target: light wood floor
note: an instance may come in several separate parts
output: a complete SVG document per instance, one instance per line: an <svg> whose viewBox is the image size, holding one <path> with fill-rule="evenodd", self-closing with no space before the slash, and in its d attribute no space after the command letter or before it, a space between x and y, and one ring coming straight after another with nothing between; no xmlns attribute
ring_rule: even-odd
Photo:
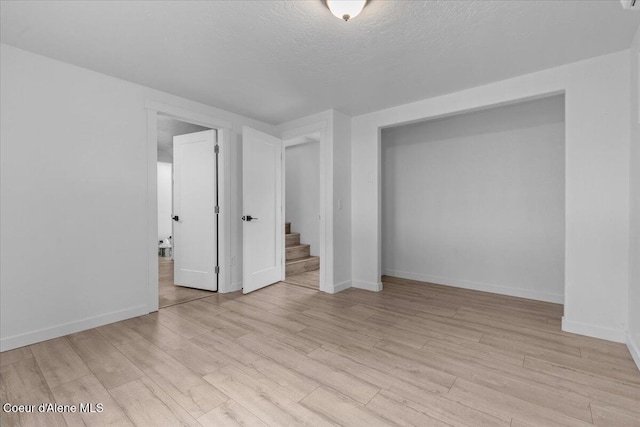
<svg viewBox="0 0 640 427"><path fill-rule="evenodd" d="M319 290L319 270L313 270L311 271L295 274L287 275L284 281L285 283L305 287L310 289Z"/></svg>
<svg viewBox="0 0 640 427"><path fill-rule="evenodd" d="M161 308L194 300L213 295L212 292L174 285L174 260L164 257L159 257L159 307Z"/></svg>
<svg viewBox="0 0 640 427"><path fill-rule="evenodd" d="M2 426L113 425L168 426L177 425L314 426L335 425L372 427L382 425L452 426L636 426L640 425L640 375L624 345L560 332L562 306L558 305L384 277L384 292L377 293L352 289L333 295L283 283L249 294L219 294L166 308L154 313L0 354L1 402L23 403L104 403L104 412L97 414L61 414L10 415L0 412Z"/></svg>

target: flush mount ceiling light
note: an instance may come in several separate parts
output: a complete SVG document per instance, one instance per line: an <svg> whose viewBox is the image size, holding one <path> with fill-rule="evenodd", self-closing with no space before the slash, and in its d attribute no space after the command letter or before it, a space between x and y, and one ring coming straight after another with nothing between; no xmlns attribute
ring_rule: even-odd
<svg viewBox="0 0 640 427"><path fill-rule="evenodd" d="M326 5L332 13L336 17L345 21L356 17L362 10L366 4L368 0L326 0Z"/></svg>

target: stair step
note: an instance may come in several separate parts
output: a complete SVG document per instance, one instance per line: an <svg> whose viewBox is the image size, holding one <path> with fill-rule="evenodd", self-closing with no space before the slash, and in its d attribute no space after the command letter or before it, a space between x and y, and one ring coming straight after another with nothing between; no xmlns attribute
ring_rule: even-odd
<svg viewBox="0 0 640 427"><path fill-rule="evenodd" d="M306 258L310 256L310 245L306 244L297 245L291 246L286 247L286 261L302 258Z"/></svg>
<svg viewBox="0 0 640 427"><path fill-rule="evenodd" d="M291 232L291 222L285 222L285 234L290 234Z"/></svg>
<svg viewBox="0 0 640 427"><path fill-rule="evenodd" d="M285 236L285 246L287 247L300 245L300 233L287 233Z"/></svg>
<svg viewBox="0 0 640 427"><path fill-rule="evenodd" d="M319 269L320 258L316 256L309 256L309 257L288 261L286 262L285 273L287 275L302 273L307 271L311 271Z"/></svg>

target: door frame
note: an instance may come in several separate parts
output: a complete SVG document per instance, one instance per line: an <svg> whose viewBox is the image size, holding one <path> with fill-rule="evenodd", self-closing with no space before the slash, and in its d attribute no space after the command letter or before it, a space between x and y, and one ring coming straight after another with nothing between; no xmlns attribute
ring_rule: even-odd
<svg viewBox="0 0 640 427"><path fill-rule="evenodd" d="M327 177L332 168L332 162L328 161L330 154L328 153L327 140L327 131L328 125L327 121L322 121L309 125L285 130L280 134L283 141L283 151L288 147L296 144L291 144L291 140L312 134L320 133L319 144L320 196L319 209L320 213L319 236L319 247L320 267L319 290L325 292L334 293L333 287L328 286L327 273L333 271L333 261L329 254L332 253L333 243L333 233L327 233L327 205L326 200L333 198L332 193L328 188L328 182ZM286 204L286 163L283 152L283 162L282 197L283 211L286 214L285 208ZM286 264L286 248L283 248L283 281L285 277Z"/></svg>
<svg viewBox="0 0 640 427"><path fill-rule="evenodd" d="M148 237L147 241L148 267L147 303L149 313L158 311L159 303L158 286L159 282L158 271L158 220L157 203L157 137L158 113L182 121L210 128L217 131L217 142L220 151L218 177L219 204L220 208L218 246L220 272L218 279L218 292L228 292L231 288L230 283L231 279L230 268L231 219L230 186L231 181L230 170L232 131L232 123L225 120L177 107L148 100L145 103L147 124L147 199Z"/></svg>

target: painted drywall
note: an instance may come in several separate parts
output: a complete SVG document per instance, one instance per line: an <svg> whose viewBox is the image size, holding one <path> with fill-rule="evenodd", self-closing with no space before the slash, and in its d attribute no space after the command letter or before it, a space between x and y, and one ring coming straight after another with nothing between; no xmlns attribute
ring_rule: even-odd
<svg viewBox="0 0 640 427"><path fill-rule="evenodd" d="M157 186L157 191L158 197L157 201L158 209L158 240L162 240L166 239L172 235L172 163L158 162L157 177L158 175Z"/></svg>
<svg viewBox="0 0 640 427"><path fill-rule="evenodd" d="M628 301L629 319L627 343L636 363L640 369L640 28L635 36L633 43L629 52L631 72L630 150L630 234L629 257L629 278Z"/></svg>
<svg viewBox="0 0 640 427"><path fill-rule="evenodd" d="M285 152L286 161L285 186L285 220L292 223L292 231L301 233L301 243L310 245L311 254L319 257L319 242L320 166L320 149L319 142L312 142L286 147Z"/></svg>
<svg viewBox="0 0 640 427"><path fill-rule="evenodd" d="M332 148L333 158L333 221L334 243L333 253L334 259L334 286L337 291L351 286L352 282L351 233L351 223L352 219L351 200L351 117L333 109L332 113L333 133L333 144Z"/></svg>
<svg viewBox="0 0 640 427"><path fill-rule="evenodd" d="M243 124L274 134L272 126L217 109L41 56L3 44L0 49L1 140L0 227L1 238L0 271L0 349L5 350L148 312L148 250L149 222L147 210L148 177L147 122L146 101L153 101L231 122L236 139L232 145L231 169L237 171L231 181L232 256L240 261L242 252L239 194L241 171L239 141ZM241 263L237 262L231 271L232 281L241 287Z"/></svg>
<svg viewBox="0 0 640 427"><path fill-rule="evenodd" d="M557 96L538 100L385 129L381 135L382 183L382 274L422 281L484 290L553 302L562 302L564 293L564 97Z"/></svg>
<svg viewBox="0 0 640 427"><path fill-rule="evenodd" d="M629 50L618 52L450 94L355 117L352 121L352 226L353 286L373 290L381 289L380 230L380 154L379 133L381 128L557 93L565 93L566 152L565 179L565 298L563 330L621 342L625 340L627 325L627 293L629 270L629 201L630 81Z"/></svg>

